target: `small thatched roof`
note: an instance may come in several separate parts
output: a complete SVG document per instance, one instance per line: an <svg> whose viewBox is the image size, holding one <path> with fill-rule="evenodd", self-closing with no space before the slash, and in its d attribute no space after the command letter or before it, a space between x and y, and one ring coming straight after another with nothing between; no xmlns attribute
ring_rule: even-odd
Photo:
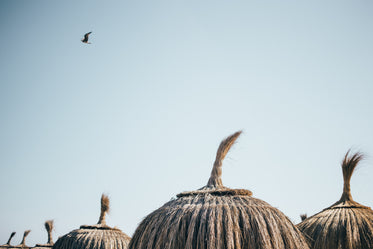
<svg viewBox="0 0 373 249"><path fill-rule="evenodd" d="M105 217L107 212L109 211L109 199L106 195L102 195L101 200L101 211L99 220L96 225L83 225L78 229L74 230L67 234L59 238L53 246L53 249L113 249L111 248L120 249L127 249L130 239L130 237L117 228L113 228L106 225Z"/></svg>
<svg viewBox="0 0 373 249"><path fill-rule="evenodd" d="M47 231L48 235L48 240L46 244L36 244L36 246L32 249L43 249L52 248L54 243L53 242L52 235L52 231L54 226L54 222L53 220L49 220L44 223L46 231Z"/></svg>
<svg viewBox="0 0 373 249"><path fill-rule="evenodd" d="M30 246L27 246L25 242L26 238L31 231L32 230L26 230L23 235L23 238L20 244L15 246L10 247L13 248L30 248Z"/></svg>
<svg viewBox="0 0 373 249"><path fill-rule="evenodd" d="M348 150L342 162L342 167L344 182L342 196L338 202L298 224L298 228L313 239L312 246L311 248L318 249L341 249L369 249L373 248L373 210L369 207L362 205L352 199L350 185L350 180L356 166L363 157L361 153L356 153L350 156Z"/></svg>
<svg viewBox="0 0 373 249"><path fill-rule="evenodd" d="M241 133L238 131L221 142L216 157L209 181L206 186L198 190L185 192L178 194L176 199L170 201L147 216L140 224L136 230L129 245L129 249L240 249L252 248L269 249L309 249L308 245L302 234L282 212L263 201L252 197L252 192L244 189L231 189L223 186L221 177L222 173L222 162L229 150Z"/></svg>
<svg viewBox="0 0 373 249"><path fill-rule="evenodd" d="M0 246L1 249L6 248L12 247L10 244L11 241L14 236L15 236L16 232L12 232L6 244Z"/></svg>

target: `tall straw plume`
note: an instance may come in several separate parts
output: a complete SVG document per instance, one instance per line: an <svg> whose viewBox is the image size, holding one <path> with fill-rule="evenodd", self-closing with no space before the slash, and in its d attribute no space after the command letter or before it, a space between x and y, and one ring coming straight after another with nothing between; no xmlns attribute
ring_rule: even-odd
<svg viewBox="0 0 373 249"><path fill-rule="evenodd" d="M16 232L12 232L7 242L7 245L10 245L10 243L13 237L15 236Z"/></svg>
<svg viewBox="0 0 373 249"><path fill-rule="evenodd" d="M104 194L102 194L101 201L101 210L100 217L98 223L99 224L106 225L106 221L105 219L106 213L110 212L109 211L109 209L110 201L108 196Z"/></svg>
<svg viewBox="0 0 373 249"><path fill-rule="evenodd" d="M54 222L53 220L49 220L45 222L45 227L47 231L48 235L48 240L47 244L53 244L52 233L52 231L54 226Z"/></svg>
<svg viewBox="0 0 373 249"><path fill-rule="evenodd" d="M21 245L25 245L25 240L28 235L31 231L32 230L26 230L24 233L23 238L21 244Z"/></svg>
<svg viewBox="0 0 373 249"><path fill-rule="evenodd" d="M230 149L242 132L243 131L238 131L225 139L221 142L217 152L216 157L213 168L211 174L211 175L207 184L207 187L211 187L216 188L223 187L222 178L221 180L222 172L222 162Z"/></svg>
<svg viewBox="0 0 373 249"><path fill-rule="evenodd" d="M344 183L342 196L341 197L340 202L349 201L353 201L351 193L350 184L351 177L356 167L361 160L364 159L364 155L362 153L358 152L354 154L351 156L349 155L351 150L348 150L342 162L342 167Z"/></svg>

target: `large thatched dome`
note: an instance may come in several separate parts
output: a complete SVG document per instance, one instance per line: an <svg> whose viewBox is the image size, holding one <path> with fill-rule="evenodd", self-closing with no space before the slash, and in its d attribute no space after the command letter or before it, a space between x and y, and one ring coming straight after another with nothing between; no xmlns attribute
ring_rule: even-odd
<svg viewBox="0 0 373 249"><path fill-rule="evenodd" d="M349 152L347 152L342 163L344 182L343 192L340 200L331 206L316 214L306 219L297 225L299 229L312 238L313 240L311 248L318 249L373 249L373 212L371 208L360 204L356 202L352 199L350 187L350 180L353 172L359 162L362 158L361 154L357 153L349 157Z"/></svg>
<svg viewBox="0 0 373 249"><path fill-rule="evenodd" d="M48 240L46 244L36 244L34 248L32 249L48 249L52 248L54 243L53 242L52 236L52 232L54 225L54 224L53 220L49 220L44 223L48 236Z"/></svg>
<svg viewBox="0 0 373 249"><path fill-rule="evenodd" d="M130 237L117 228L113 228L106 225L105 218L106 213L109 209L109 201L108 196L102 195L101 202L101 212L98 224L94 225L83 225L78 229L74 230L67 234L59 238L54 245L52 249L127 249L130 239Z"/></svg>
<svg viewBox="0 0 373 249"><path fill-rule="evenodd" d="M147 216L140 224L136 230L130 243L129 249L242 249L309 249L308 245L300 232L282 212L263 201L252 197L251 191L242 189L231 189L224 187L221 180L222 166L222 161L230 148L242 132L238 132L222 141L218 150L212 173L207 185L199 190L177 194L178 198L167 203Z"/></svg>

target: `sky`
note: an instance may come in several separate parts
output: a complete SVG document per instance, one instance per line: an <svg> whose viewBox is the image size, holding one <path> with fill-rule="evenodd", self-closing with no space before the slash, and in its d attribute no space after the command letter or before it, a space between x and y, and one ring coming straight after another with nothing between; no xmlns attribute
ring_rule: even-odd
<svg viewBox="0 0 373 249"><path fill-rule="evenodd" d="M83 224L96 224L99 218L101 193L107 193L111 199L111 211L107 219L108 225L118 227L131 236L144 217L183 191L199 189L207 184L218 145L222 139L238 130L244 131L223 163L223 182L226 187L250 189L254 197L261 199L284 212L294 223L300 222L299 214L313 215L340 199L343 185L340 163L348 149L365 153L366 157L353 176L351 182L353 199L362 204L372 206L373 172L373 1L320 1L199 0L179 1L95 1L1 0L0 5L0 176L0 244L5 244L12 230L17 232L12 244L19 244L24 230L32 230L26 241L29 246L48 241L43 223L51 218L55 221L54 240ZM89 30L91 45L79 41Z"/></svg>

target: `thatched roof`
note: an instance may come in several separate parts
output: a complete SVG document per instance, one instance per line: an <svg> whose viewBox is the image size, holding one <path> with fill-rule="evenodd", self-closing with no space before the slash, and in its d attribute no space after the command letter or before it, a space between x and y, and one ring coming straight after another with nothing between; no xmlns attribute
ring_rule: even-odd
<svg viewBox="0 0 373 249"><path fill-rule="evenodd" d="M13 248L30 248L30 246L27 246L25 242L26 238L31 231L32 230L26 230L23 235L23 238L20 244L15 246L10 247Z"/></svg>
<svg viewBox="0 0 373 249"><path fill-rule="evenodd" d="M1 249L6 248L12 247L10 244L11 241L14 236L15 236L16 232L12 232L6 244L0 246Z"/></svg>
<svg viewBox="0 0 373 249"><path fill-rule="evenodd" d="M53 220L49 220L45 222L45 228L48 234L48 240L46 244L36 244L36 246L32 249L43 249L52 248L54 243L53 242L52 235L52 231L54 226L54 222Z"/></svg>
<svg viewBox="0 0 373 249"><path fill-rule="evenodd" d="M83 225L78 229L74 230L67 234L59 238L54 245L52 249L114 249L127 249L130 239L130 237L117 228L113 228L106 225L105 217L107 212L109 211L109 199L106 195L102 195L101 200L101 211L99 220L96 225Z"/></svg>
<svg viewBox="0 0 373 249"><path fill-rule="evenodd" d="M299 229L312 238L313 240L311 248L318 249L324 248L331 249L337 249L341 248L346 249L369 249L373 248L373 212L371 208L360 204L354 201L351 195L350 180L356 166L363 157L361 153L356 153L351 156L348 151L345 156L342 163L343 178L344 178L343 192L340 200L331 206L305 220L297 225Z"/></svg>
<svg viewBox="0 0 373 249"><path fill-rule="evenodd" d="M129 249L230 249L249 248L272 249L308 249L308 245L304 237L285 215L277 209L263 201L252 197L252 192L244 189L231 189L223 186L221 177L222 173L222 162L227 153L242 132L236 132L221 142L211 174L210 178L206 186L198 190L180 193L177 198L168 202L147 216L140 224L136 230L129 245Z"/></svg>

